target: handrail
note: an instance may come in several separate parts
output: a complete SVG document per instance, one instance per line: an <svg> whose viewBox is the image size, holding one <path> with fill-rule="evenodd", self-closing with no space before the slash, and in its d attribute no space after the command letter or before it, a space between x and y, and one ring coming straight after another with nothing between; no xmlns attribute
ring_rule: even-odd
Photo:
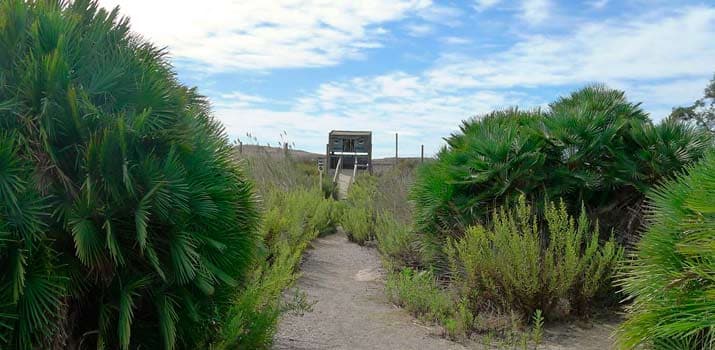
<svg viewBox="0 0 715 350"><path fill-rule="evenodd" d="M354 165L353 174L351 179L351 183L354 183L355 181L356 174L358 166L358 164L357 160L355 160Z"/></svg>
<svg viewBox="0 0 715 350"><path fill-rule="evenodd" d="M340 173L342 166L342 157L343 156L339 157L338 163L337 163L335 172L333 180L333 184L337 182L338 174Z"/></svg>

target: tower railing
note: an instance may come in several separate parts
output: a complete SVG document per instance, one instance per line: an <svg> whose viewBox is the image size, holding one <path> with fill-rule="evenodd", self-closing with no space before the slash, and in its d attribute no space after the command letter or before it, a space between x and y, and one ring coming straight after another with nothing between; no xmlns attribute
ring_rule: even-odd
<svg viewBox="0 0 715 350"><path fill-rule="evenodd" d="M338 174L341 172L342 166L342 162L343 158L342 156L338 158L338 162L335 169L335 175L334 173L333 183L336 183L338 178Z"/></svg>

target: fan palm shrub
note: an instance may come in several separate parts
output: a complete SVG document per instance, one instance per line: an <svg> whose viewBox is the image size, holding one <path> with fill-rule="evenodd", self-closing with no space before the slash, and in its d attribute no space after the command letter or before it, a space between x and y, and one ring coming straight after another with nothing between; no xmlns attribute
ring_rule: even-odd
<svg viewBox="0 0 715 350"><path fill-rule="evenodd" d="M427 232L448 234L463 231L465 227L483 217L492 203L513 200L521 192L532 192L541 187L545 177L544 170L545 157L542 151L545 138L537 131L544 117L540 111L526 111L515 109L508 109L503 111L495 111L480 118L463 122L459 132L446 139L447 146L438 153L436 162L429 163L419 169L411 194L415 204L415 220L418 230Z"/></svg>
<svg viewBox="0 0 715 350"><path fill-rule="evenodd" d="M93 1L33 1L9 0L0 2L0 208L0 349L64 348L172 348L205 347L231 317L230 306L241 287L247 266L255 255L258 216L252 188L234 161L221 125L211 117L207 100L177 81L164 52L132 34L127 20L119 17L117 10L104 11Z"/></svg>
<svg viewBox="0 0 715 350"><path fill-rule="evenodd" d="M631 296L633 302L628 309L628 317L617 332L620 345L624 348L635 348L641 346L657 349L710 349L715 347L715 167L715 155L711 154L700 163L689 168L687 173L680 174L676 178L657 186L648 196L648 227L637 246L632 258L627 264L620 282L625 293Z"/></svg>
<svg viewBox="0 0 715 350"><path fill-rule="evenodd" d="M487 220L494 209L524 194L536 204L555 198L563 198L571 211L577 211L583 202L588 214L607 228L615 228L618 241L633 241L633 235L641 225L640 205L646 191L659 181L701 158L712 144L709 135L690 126L670 120L654 125L639 105L627 101L623 92L595 85L580 90L551 104L548 112L509 109L490 113L464 122L459 131L446 139L447 146L438 153L437 160L424 166L418 172L411 196L415 203L415 219L419 231L433 234L442 242L444 237L462 234L469 225Z"/></svg>

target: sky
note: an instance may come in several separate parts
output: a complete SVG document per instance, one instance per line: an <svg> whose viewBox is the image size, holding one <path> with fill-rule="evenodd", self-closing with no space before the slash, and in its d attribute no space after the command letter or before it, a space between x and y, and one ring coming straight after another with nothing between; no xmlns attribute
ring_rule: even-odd
<svg viewBox="0 0 715 350"><path fill-rule="evenodd" d="M428 157L444 145L443 138L457 131L461 121L502 107L544 108L552 101L586 85L599 82L624 91L632 102L640 102L655 122L666 117L674 106L686 105L698 98L715 71L715 1L635 0L465 0L461 1L395 0L99 0L104 7L119 6L121 15L129 17L134 31L161 48L166 46L181 83L194 86L211 100L215 117L222 121L231 140L274 145L286 140L299 149L323 153L329 130L372 130L375 157L394 156L394 133L400 133L400 156L418 156L422 144Z"/></svg>

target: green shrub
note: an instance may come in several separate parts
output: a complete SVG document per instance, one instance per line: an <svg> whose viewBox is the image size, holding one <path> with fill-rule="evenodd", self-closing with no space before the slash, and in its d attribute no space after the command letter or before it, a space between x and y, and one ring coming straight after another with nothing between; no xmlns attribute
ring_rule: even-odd
<svg viewBox="0 0 715 350"><path fill-rule="evenodd" d="M290 245L305 241L312 241L318 234L333 230L337 221L333 205L334 201L322 198L322 194L318 189L308 190L299 188L286 192L277 189L270 192L268 196L264 199L266 212L262 231L264 239L269 245L277 239L287 241ZM309 236L307 240L305 235Z"/></svg>
<svg viewBox="0 0 715 350"><path fill-rule="evenodd" d="M296 281L299 275L298 269L302 254L310 242L320 234L334 230L336 221L334 206L335 202L324 198L321 191L314 186L310 191L300 184L300 180L293 179L288 181L298 181L285 190L271 182L265 183L261 192L265 193L264 202L265 214L261 231L263 239L261 253L256 259L246 287L241 293L236 294L230 313L231 317L222 329L219 339L214 346L218 349L254 349L269 348L272 343L278 322L282 313L292 308L283 301L282 293ZM291 174L291 170L287 169L276 173ZM292 167L295 163L287 162L282 165ZM278 180L276 184L286 184L284 180Z"/></svg>
<svg viewBox="0 0 715 350"><path fill-rule="evenodd" d="M268 349L272 343L280 317L287 307L283 301L282 293L297 280L298 276L296 272L303 252L307 246L309 239L292 246L286 241L280 241L271 248L271 260L261 260L252 272L250 281L242 293L237 294L231 308L231 317L221 330L222 334L214 348L219 349Z"/></svg>
<svg viewBox="0 0 715 350"><path fill-rule="evenodd" d="M703 162L690 168L688 173L660 185L649 195L648 227L637 247L632 260L627 263L621 282L624 292L630 295L633 302L628 308L628 318L621 326L618 333L619 342L623 348L635 348L639 346L660 349L709 349L715 347L715 155L710 154Z"/></svg>
<svg viewBox="0 0 715 350"><path fill-rule="evenodd" d="M546 205L545 220L539 220L522 196L513 210L503 208L495 213L490 227L476 226L469 228L463 238L449 241L447 252L453 277L461 295L467 298L475 312L496 309L504 312L517 311L526 319L539 308L548 320L584 312L603 289L609 287L612 273L623 252L612 239L600 246L598 229L593 230L583 210L577 222L567 214L564 203Z"/></svg>
<svg viewBox="0 0 715 350"><path fill-rule="evenodd" d="M541 150L544 138L529 130L535 130L543 119L543 115L539 112L520 111L515 109L495 112L478 119L464 122L461 128L462 134L454 134L446 140L449 148L442 149L437 156L437 161L422 166L418 171L411 195L415 203L415 221L418 231L436 234L450 234L456 232L463 232L466 226L477 221L487 214L489 209L485 203L491 203L506 196L515 196L516 189L528 193L541 186L545 176L543 166L545 157Z"/></svg>
<svg viewBox="0 0 715 350"><path fill-rule="evenodd" d="M550 198L563 198L571 211L577 211L582 203L590 217L598 219L603 228L614 228L618 241L631 241L641 225L640 207L645 192L660 180L671 175L702 157L704 151L711 146L709 135L692 127L669 120L654 126L639 105L628 102L622 92L599 86L590 86L552 103L548 113L513 109L499 111L463 122L459 132L447 138L447 147L438 153L437 160L420 168L411 195L415 202L415 220L418 231L436 235L440 238L462 234L467 226L487 220L492 210L525 194L535 203L542 203Z"/></svg>
<svg viewBox="0 0 715 350"><path fill-rule="evenodd" d="M337 200L338 198L338 194L337 183L335 183L328 177L326 172L323 176L322 182L321 185L321 189L325 198L329 198Z"/></svg>
<svg viewBox="0 0 715 350"><path fill-rule="evenodd" d="M374 200L376 193L376 186L375 179L370 176L361 176L350 186L343 210L340 222L348 237L352 241L362 245L366 242L373 239L375 235L375 229L376 211L374 205Z"/></svg>
<svg viewBox="0 0 715 350"><path fill-rule="evenodd" d="M247 266L254 260L258 214L250 184L232 159L231 150L220 124L211 117L207 101L195 91L179 84L164 52L131 33L127 19L121 19L116 11L106 12L90 1L33 1L7 0L0 3L0 183L0 349L75 348L204 348L232 316L229 306L245 280Z"/></svg>
<svg viewBox="0 0 715 350"><path fill-rule="evenodd" d="M454 312L454 316L446 319L443 324L446 335L452 339L459 339L469 335L472 331L475 325L475 318L468 306L468 302L466 300L462 300L456 307Z"/></svg>
<svg viewBox="0 0 715 350"><path fill-rule="evenodd" d="M426 321L442 323L453 314L453 302L448 293L440 288L433 273L429 271L417 271L410 268L406 268L401 271L388 274L385 290L389 300L399 306L403 307L409 312Z"/></svg>
<svg viewBox="0 0 715 350"><path fill-rule="evenodd" d="M398 222L391 213L384 211L378 214L375 231L378 248L389 268L399 270L405 267L418 267L421 261L420 242L410 228Z"/></svg>

